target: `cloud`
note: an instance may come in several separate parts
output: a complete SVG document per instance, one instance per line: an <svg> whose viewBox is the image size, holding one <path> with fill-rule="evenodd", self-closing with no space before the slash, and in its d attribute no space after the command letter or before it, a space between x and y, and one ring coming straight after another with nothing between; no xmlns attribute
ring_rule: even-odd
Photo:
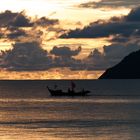
<svg viewBox="0 0 140 140"><path fill-rule="evenodd" d="M11 11L7 10L4 12L0 13L0 27L5 27L9 26L10 22L14 20L12 19L15 19L18 15L20 13L12 13Z"/></svg>
<svg viewBox="0 0 140 140"><path fill-rule="evenodd" d="M72 50L68 47L64 46L65 47L56 47L56 46L49 52L52 54L56 56L65 57L70 57L78 55L81 51L81 47L80 47L77 49L76 50Z"/></svg>
<svg viewBox="0 0 140 140"><path fill-rule="evenodd" d="M59 28L56 30L55 25L59 24L59 20L51 20L45 17L33 19L31 19L23 13L13 13L9 11L5 11L4 14L7 16L3 17L0 13L0 29L4 28L0 35L3 38L7 38L16 42L11 50L1 52L1 63L0 67L3 67L7 69L14 70L46 70L52 68L58 68L67 67L73 70L103 70L112 66L119 62L123 57L127 55L133 51L140 49L140 41L139 37L140 33L140 8L133 8L127 16L117 17L113 17L107 21L103 20L99 20L90 24L82 29L78 29L69 31L68 34L64 34L60 37L67 38L88 38L111 37L113 38L109 41L113 44L103 47L103 53L96 49L92 51L87 58L80 60L75 57L81 53L81 47L74 50L71 50L67 45L60 47L54 46L52 50L48 54L48 52L41 48L42 38L44 34L44 28L46 28L45 32L55 31L59 33L63 31ZM20 24L20 18L25 21L27 21L22 23L24 24ZM20 15L23 14L24 18ZM16 24L9 24L14 23Z"/></svg>
<svg viewBox="0 0 140 140"><path fill-rule="evenodd" d="M101 53L98 49L94 49L90 54L85 60L87 65L87 69L91 70L95 70L95 69L99 70L103 70L108 68L120 62L123 58L129 54L134 51L136 51L140 49L140 42L134 43L123 44L119 43L115 43L108 46L104 46L103 48L103 52Z"/></svg>
<svg viewBox="0 0 140 140"><path fill-rule="evenodd" d="M47 70L53 68L58 68L67 67L71 69L75 68L76 67L80 68L82 64L81 61L72 57L75 56L79 54L81 50L81 47L75 50L71 50L70 48L66 47L59 47L61 48L55 47L53 48L50 53L43 49L42 48L39 42L35 42L18 42L14 44L12 49L7 51L1 51L1 57L0 55L1 60L0 65L1 68L5 68L9 70L21 71L28 70L32 71L37 70ZM67 55L63 54L66 53Z"/></svg>
<svg viewBox="0 0 140 140"><path fill-rule="evenodd" d="M109 41L112 43L125 43L129 41L130 39L130 38L122 36L123 35L117 35L108 40Z"/></svg>
<svg viewBox="0 0 140 140"><path fill-rule="evenodd" d="M4 12L0 13L0 27L11 27L9 26L18 27L29 27L33 26L33 24L30 19L30 18L25 15L24 11L17 13L19 12L15 12L15 13L11 11L7 10Z"/></svg>
<svg viewBox="0 0 140 140"><path fill-rule="evenodd" d="M5 34L1 32L0 35L0 40L2 37L3 39Z"/></svg>
<svg viewBox="0 0 140 140"><path fill-rule="evenodd" d="M51 49L50 54L54 55L52 67L57 68L55 67L59 68L66 67L72 69L78 68L78 69L82 68L80 67L83 66L82 60L79 60L73 57L76 56L81 52L82 48L80 47L76 48L78 49L72 50L68 47L64 46L65 47L58 47L54 46L52 50Z"/></svg>
<svg viewBox="0 0 140 140"><path fill-rule="evenodd" d="M131 42L125 44L117 43L112 44L108 46L104 46L103 48L103 52L101 52L97 49L95 49L85 58L80 60L75 58L74 56L77 56L81 51L81 47L76 48L78 49L72 50L68 47L64 46L65 47L58 47L54 46L50 53L45 50L41 48L41 46L39 42L22 42L13 44L13 49L6 51L2 51L0 56L1 60L0 66L1 68L5 68L9 70L23 71L24 70L32 71L37 70L47 70L53 68L61 68L66 67L71 69L72 70L104 70L116 64L123 59L123 57L134 51L136 51L140 49L140 40L139 42L135 42L131 43Z"/></svg>
<svg viewBox="0 0 140 140"><path fill-rule="evenodd" d="M59 20L57 19L51 19L44 17L42 17L38 19L34 22L38 25L44 27L49 26L58 25L59 24Z"/></svg>
<svg viewBox="0 0 140 140"><path fill-rule="evenodd" d="M27 37L28 36L26 32L27 31L25 31L21 29L15 28L11 29L10 28L10 33L8 33L6 37L7 37L7 38L12 40L13 39L17 39L21 37Z"/></svg>
<svg viewBox="0 0 140 140"><path fill-rule="evenodd" d="M132 34L135 30L140 28L140 25L136 23L132 23L118 22L114 23L116 22L109 22L107 23L103 22L105 23L101 23L95 24L97 23L91 24L83 29L82 30L80 29L72 30L67 33L69 34L64 34L60 37L63 38L93 38L108 37L112 35L122 34L122 35L126 36Z"/></svg>
<svg viewBox="0 0 140 140"><path fill-rule="evenodd" d="M137 33L140 29L140 7L137 8L132 10L131 11L127 16L117 17L113 17L110 19L106 21L104 20L99 20L95 22L91 23L87 26L86 26L82 29L71 30L67 33L64 34L59 37L64 38L95 38L106 37L118 35L126 36L137 35Z"/></svg>
<svg viewBox="0 0 140 140"><path fill-rule="evenodd" d="M18 12L14 12L7 10L1 13L0 14L0 24L1 38L8 39L16 41L24 37L24 40L26 36L26 38L30 38L31 40L31 37L36 39L35 34L38 35L39 31L40 32L42 32L42 34L39 34L40 35L39 39L40 38L44 35L46 28L46 32L51 32L53 30L54 33L56 28L56 32L63 32L59 30L61 28L54 25L59 25L59 20L55 19L50 19L46 17L40 17L42 18L35 17L37 18L32 18L27 15L26 15L25 11ZM32 34L33 32L34 34L34 35ZM55 36L56 38L56 35Z"/></svg>
<svg viewBox="0 0 140 140"><path fill-rule="evenodd" d="M89 1L91 2L87 2L82 4L81 3L79 7L86 8L119 8L117 7L121 8L119 7L133 8L140 5L140 1L138 0L102 0L98 2L92 1L94 2Z"/></svg>
<svg viewBox="0 0 140 140"><path fill-rule="evenodd" d="M32 23L30 18L26 16L23 12L19 13L13 20L13 22L12 20L10 24L9 22L9 26L18 27L31 27L35 24L33 23Z"/></svg>
<svg viewBox="0 0 140 140"><path fill-rule="evenodd" d="M82 48L80 47L76 48L78 49L72 50L68 47L64 46L65 47L58 47L54 46L52 50L51 49L50 54L54 55L53 63L53 67L62 67L60 68L65 67L67 67L71 69L81 66L82 62L83 61L74 58L74 56L76 56L81 52Z"/></svg>
<svg viewBox="0 0 140 140"><path fill-rule="evenodd" d="M59 24L59 20L55 19L50 19L46 17L37 18L33 20L33 19L30 18L32 17L27 16L25 12L26 11L17 12L13 12L11 11L7 10L4 12L0 13L0 27L12 27L10 26L15 27L31 27L35 25L36 23L39 26L51 26L57 24Z"/></svg>
<svg viewBox="0 0 140 140"><path fill-rule="evenodd" d="M49 65L50 58L48 56L48 52L45 50L43 50L38 42L24 42L26 43L21 42L19 43L17 43L13 44L13 49L6 51L1 54L1 58L3 58L3 63L2 61L3 67L4 67L8 69L15 70L31 70L42 69L46 68L46 70L48 65Z"/></svg>
<svg viewBox="0 0 140 140"><path fill-rule="evenodd" d="M130 13L129 13L127 17L126 15L126 19L125 17L126 21L131 22L140 22L140 7L138 7L133 9L132 9Z"/></svg>
<svg viewBox="0 0 140 140"><path fill-rule="evenodd" d="M106 60L104 58L104 54L99 51L98 49L94 49L89 55L88 57L83 60L85 64L85 65L84 69L91 70L104 70L107 66L108 68L108 62L106 62Z"/></svg>

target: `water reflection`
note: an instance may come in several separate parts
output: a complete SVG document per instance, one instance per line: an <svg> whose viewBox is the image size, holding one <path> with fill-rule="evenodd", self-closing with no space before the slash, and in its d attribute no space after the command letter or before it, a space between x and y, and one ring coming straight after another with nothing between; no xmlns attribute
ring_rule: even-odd
<svg viewBox="0 0 140 140"><path fill-rule="evenodd" d="M85 100L77 99L76 98L77 102L73 102L73 100L68 99L68 102L63 102L61 98L59 102L54 99L41 100L32 101L32 99L28 100L28 99L21 103L21 99L15 101L10 99L13 102L5 102L5 99L1 100L0 105L2 106L0 109L0 139L3 140L46 140L66 140L64 139L73 140L139 140L140 123L139 114L140 114L139 107L140 99L137 99L137 102L135 104L135 99L121 99L121 96L116 102L110 98L110 102L107 103L108 99L104 100L102 98L102 102L96 102L96 100L92 100L92 102L85 102L81 102ZM123 101L127 101L127 103L123 104ZM53 103L48 101L53 100ZM97 98L100 100L100 97ZM121 104L118 103L121 102Z"/></svg>

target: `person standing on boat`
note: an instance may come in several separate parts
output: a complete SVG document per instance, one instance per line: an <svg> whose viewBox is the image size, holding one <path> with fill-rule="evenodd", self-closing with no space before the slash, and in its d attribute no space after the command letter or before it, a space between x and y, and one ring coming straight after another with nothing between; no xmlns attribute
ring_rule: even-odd
<svg viewBox="0 0 140 140"><path fill-rule="evenodd" d="M54 87L55 90L59 87L55 84Z"/></svg>
<svg viewBox="0 0 140 140"><path fill-rule="evenodd" d="M74 92L75 87L76 89L76 85L72 80L71 85L72 92Z"/></svg>
<svg viewBox="0 0 140 140"><path fill-rule="evenodd" d="M71 93L71 91L69 87L68 89L68 93Z"/></svg>

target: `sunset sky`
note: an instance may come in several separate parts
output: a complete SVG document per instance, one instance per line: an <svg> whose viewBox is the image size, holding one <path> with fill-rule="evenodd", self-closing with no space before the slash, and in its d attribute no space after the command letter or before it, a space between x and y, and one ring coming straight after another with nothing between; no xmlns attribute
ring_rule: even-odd
<svg viewBox="0 0 140 140"><path fill-rule="evenodd" d="M108 68L118 63L124 57L130 53L139 49L140 45L140 4L139 0L67 0L5 0L0 3L0 48L1 52L0 61L0 65L1 79L74 79L96 79Z"/></svg>

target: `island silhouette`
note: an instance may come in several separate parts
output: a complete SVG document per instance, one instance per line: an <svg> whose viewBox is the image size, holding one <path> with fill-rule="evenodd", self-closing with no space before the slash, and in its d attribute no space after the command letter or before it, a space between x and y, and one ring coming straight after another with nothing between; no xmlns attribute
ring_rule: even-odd
<svg viewBox="0 0 140 140"><path fill-rule="evenodd" d="M104 73L98 78L101 79L140 79L140 50L135 52L134 52L125 57L121 62L114 66L106 70L105 73Z"/></svg>

